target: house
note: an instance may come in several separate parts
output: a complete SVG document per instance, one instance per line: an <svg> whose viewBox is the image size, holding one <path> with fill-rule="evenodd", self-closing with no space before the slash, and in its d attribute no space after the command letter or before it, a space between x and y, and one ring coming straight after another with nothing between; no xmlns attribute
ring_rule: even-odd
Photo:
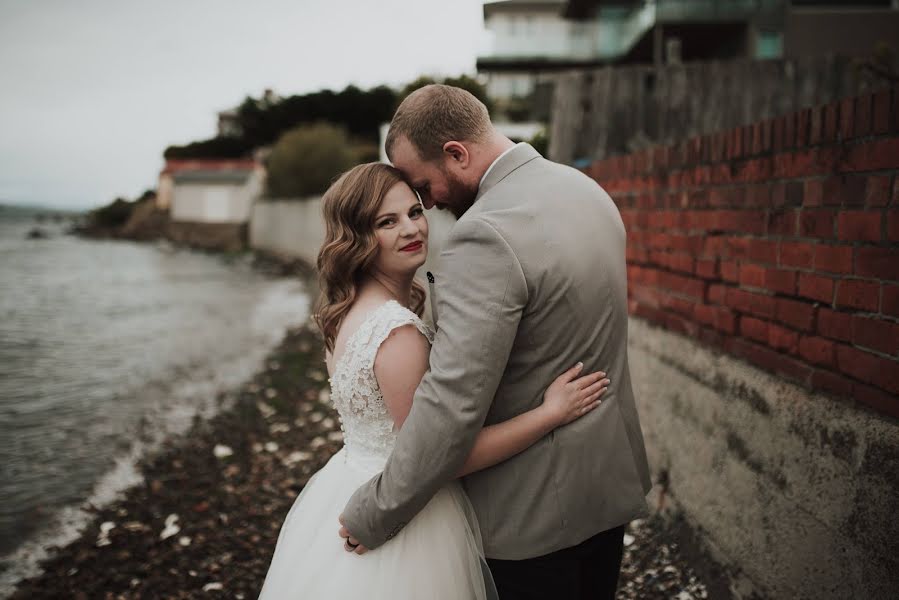
<svg viewBox="0 0 899 600"><path fill-rule="evenodd" d="M169 160L160 174L157 199L157 207L169 210L171 223L171 236L174 240L196 246L214 248L238 248L244 245L246 238L246 231L254 202L262 193L265 175L264 168L258 159L221 160L217 159L190 159L186 160Z"/></svg>
<svg viewBox="0 0 899 600"><path fill-rule="evenodd" d="M490 53L477 57L477 71L486 79L488 96L499 102L540 95L540 84L550 83L552 74L558 70L579 66L588 66L595 63L595 53L589 45L582 43L588 36L584 34L585 27L580 23L563 18L564 0L508 0L485 3L483 7L484 24L493 39Z"/></svg>

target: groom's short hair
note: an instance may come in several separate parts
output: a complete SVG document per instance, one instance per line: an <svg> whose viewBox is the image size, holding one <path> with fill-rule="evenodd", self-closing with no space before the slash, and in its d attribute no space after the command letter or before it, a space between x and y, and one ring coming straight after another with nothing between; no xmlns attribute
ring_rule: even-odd
<svg viewBox="0 0 899 600"><path fill-rule="evenodd" d="M443 152L443 145L449 141L481 141L487 137L492 128L488 111L485 105L469 92L461 88L439 84L431 84L414 91L403 100L393 117L385 143L385 149L389 158L397 140L401 137L406 137L424 161L437 159Z"/></svg>

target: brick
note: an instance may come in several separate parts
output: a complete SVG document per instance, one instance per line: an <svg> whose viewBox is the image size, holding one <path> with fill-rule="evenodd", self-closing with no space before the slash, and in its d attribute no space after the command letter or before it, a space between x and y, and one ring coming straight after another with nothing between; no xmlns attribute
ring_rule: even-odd
<svg viewBox="0 0 899 600"><path fill-rule="evenodd" d="M783 267L804 268L812 268L815 252L815 245L802 242L780 242L778 264Z"/></svg>
<svg viewBox="0 0 899 600"><path fill-rule="evenodd" d="M791 270L771 269L766 269L765 274L764 287L771 291L791 295L795 294L797 283L797 276L796 272Z"/></svg>
<svg viewBox="0 0 899 600"><path fill-rule="evenodd" d="M831 103L826 106L825 109L823 121L823 141L836 141L837 137L839 121L838 120L838 103Z"/></svg>
<svg viewBox="0 0 899 600"><path fill-rule="evenodd" d="M766 208L771 202L771 186L767 184L758 184L756 185L748 186L746 190L744 206Z"/></svg>
<svg viewBox="0 0 899 600"><path fill-rule="evenodd" d="M739 319L740 327L740 334L744 337L765 343L768 341L768 322L751 317L744 316Z"/></svg>
<svg viewBox="0 0 899 600"><path fill-rule="evenodd" d="M672 273L659 273L659 283L661 287L671 290L685 296L699 300L703 298L706 284L701 280Z"/></svg>
<svg viewBox="0 0 899 600"><path fill-rule="evenodd" d="M873 101L872 128L872 133L877 134L888 133L890 125L890 89L883 89L874 94Z"/></svg>
<svg viewBox="0 0 899 600"><path fill-rule="evenodd" d="M842 341L851 341L851 330L852 314L838 312L827 308L819 308L817 319L817 326L816 331L821 336Z"/></svg>
<svg viewBox="0 0 899 600"><path fill-rule="evenodd" d="M695 323L678 315L666 314L664 317L664 324L667 329L681 334L691 338L697 337L699 326Z"/></svg>
<svg viewBox="0 0 899 600"><path fill-rule="evenodd" d="M803 385L808 385L811 377L812 368L804 363L772 349L744 339L735 339L731 346L731 351L736 355L770 373L777 374L799 382Z"/></svg>
<svg viewBox="0 0 899 600"><path fill-rule="evenodd" d="M840 280L837 285L836 300L836 305L840 307L846 307L859 309L874 312L878 310L879 306L879 299L880 285L875 282L856 280Z"/></svg>
<svg viewBox="0 0 899 600"><path fill-rule="evenodd" d="M855 266L855 274L862 277L899 281L899 247L861 247L856 249Z"/></svg>
<svg viewBox="0 0 899 600"><path fill-rule="evenodd" d="M721 235L713 235L711 236L704 237L701 252L703 256L710 257L729 257L729 237Z"/></svg>
<svg viewBox="0 0 899 600"><path fill-rule="evenodd" d="M814 389L822 390L840 396L851 396L853 391L853 381L841 374L835 373L828 370L819 369L812 372L811 385Z"/></svg>
<svg viewBox="0 0 899 600"><path fill-rule="evenodd" d="M778 298L776 302L775 316L776 320L780 322L800 330L809 332L814 331L815 325L815 308L813 305L783 298Z"/></svg>
<svg viewBox="0 0 899 600"><path fill-rule="evenodd" d="M691 255L679 252L669 254L669 258L668 265L672 270L681 272L692 275L694 270L694 260Z"/></svg>
<svg viewBox="0 0 899 600"><path fill-rule="evenodd" d="M799 277L798 296L820 301L828 305L833 304L834 291L835 287L833 279L807 273L801 273Z"/></svg>
<svg viewBox="0 0 899 600"><path fill-rule="evenodd" d="M852 317L851 334L851 340L854 345L867 348L890 355L896 355L899 351L899 325L887 320L856 315Z"/></svg>
<svg viewBox="0 0 899 600"><path fill-rule="evenodd" d="M803 209L800 215L799 226L799 235L802 237L811 237L829 239L834 238L834 226L836 214L834 210L815 210Z"/></svg>
<svg viewBox="0 0 899 600"><path fill-rule="evenodd" d="M784 119L783 148L788 149L795 147L796 137L796 113L785 115Z"/></svg>
<svg viewBox="0 0 899 600"><path fill-rule="evenodd" d="M785 195L784 201L787 206L798 207L803 204L804 188L804 182L794 181L792 182L787 182L784 187Z"/></svg>
<svg viewBox="0 0 899 600"><path fill-rule="evenodd" d="M824 204L824 184L822 180L818 179L816 180L807 180L804 182L803 199L803 206L820 206Z"/></svg>
<svg viewBox="0 0 899 600"><path fill-rule="evenodd" d="M853 396L855 400L881 413L897 418L899 418L899 397L893 394L890 394L874 387L856 383L853 387Z"/></svg>
<svg viewBox="0 0 899 600"><path fill-rule="evenodd" d="M778 242L760 239L751 239L748 241L747 252L748 258L754 262L766 264L777 264L778 248Z"/></svg>
<svg viewBox="0 0 899 600"><path fill-rule="evenodd" d="M764 288L765 286L765 278L766 268L752 264L744 264L740 266L739 277L739 282L741 286Z"/></svg>
<svg viewBox="0 0 899 600"><path fill-rule="evenodd" d="M836 367L836 360L835 343L829 340L820 337L810 336L803 336L799 343L799 355L810 363L821 366L832 367Z"/></svg>
<svg viewBox="0 0 899 600"><path fill-rule="evenodd" d="M714 327L718 330L729 335L732 335L736 333L737 321L737 317L735 313L727 308L722 307L717 310Z"/></svg>
<svg viewBox="0 0 899 600"><path fill-rule="evenodd" d="M776 209L767 212L767 235L793 236L797 235L799 211L794 209Z"/></svg>
<svg viewBox="0 0 899 600"><path fill-rule="evenodd" d="M844 172L890 170L899 168L899 137L883 139L876 139L859 143L849 147L839 165L839 171Z"/></svg>
<svg viewBox="0 0 899 600"><path fill-rule="evenodd" d="M707 302L715 304L724 304L726 296L727 289L724 285L712 284L708 286L707 297Z"/></svg>
<svg viewBox="0 0 899 600"><path fill-rule="evenodd" d="M792 354L797 354L799 345L799 334L795 331L773 324L768 324L768 345L776 349Z"/></svg>
<svg viewBox="0 0 899 600"><path fill-rule="evenodd" d="M854 137L860 137L868 135L871 131L871 96L866 94L856 98L855 108L854 131Z"/></svg>
<svg viewBox="0 0 899 600"><path fill-rule="evenodd" d="M814 255L814 269L818 271L843 274L851 274L853 271L853 247L845 246L816 245Z"/></svg>
<svg viewBox="0 0 899 600"><path fill-rule="evenodd" d="M852 137L854 125L854 103L852 98L845 98L840 103L840 113L839 132L841 140L846 140Z"/></svg>
<svg viewBox="0 0 899 600"><path fill-rule="evenodd" d="M716 349L722 347L725 339L723 335L718 332L708 328L702 328L699 332L699 340L702 345L708 348L712 348Z"/></svg>
<svg viewBox="0 0 899 600"><path fill-rule="evenodd" d="M721 261L719 265L722 279L728 282L737 283L739 279L739 269L737 261L733 260L728 260L724 261Z"/></svg>
<svg viewBox="0 0 899 600"><path fill-rule="evenodd" d="M887 213L887 241L894 242L899 242L899 210L892 210ZM898 177L896 181L899 181Z"/></svg>
<svg viewBox="0 0 899 600"><path fill-rule="evenodd" d="M821 143L823 135L823 115L824 107L820 106L812 109L810 114L809 133L809 145L815 145Z"/></svg>
<svg viewBox="0 0 899 600"><path fill-rule="evenodd" d="M811 114L811 109L801 109L797 115L797 146L803 146L809 144L809 137Z"/></svg>
<svg viewBox="0 0 899 600"><path fill-rule="evenodd" d="M771 318L774 313L774 300L772 297L735 288L728 288L725 301L727 306L741 313L767 318Z"/></svg>
<svg viewBox="0 0 899 600"><path fill-rule="evenodd" d="M699 277L706 279L716 279L719 277L718 264L718 259L696 259L695 262L694 273Z"/></svg>
<svg viewBox="0 0 899 600"><path fill-rule="evenodd" d="M695 304L694 307L693 317L696 321L705 325L713 326L716 319L717 307L706 304Z"/></svg>
<svg viewBox="0 0 899 600"><path fill-rule="evenodd" d="M837 361L839 370L865 383L871 384L892 393L899 393L899 364L895 360L884 358L860 349L840 344L837 348Z"/></svg>
<svg viewBox="0 0 899 600"><path fill-rule="evenodd" d="M881 313L890 316L899 317L899 285L892 285L884 283L882 286L882 298L880 310Z"/></svg>
<svg viewBox="0 0 899 600"><path fill-rule="evenodd" d="M775 118L772 133L772 149L775 153L785 148L784 140L784 132L786 121L784 117Z"/></svg>
<svg viewBox="0 0 899 600"><path fill-rule="evenodd" d="M829 177L823 181L823 196L821 204L828 206L862 206L865 200L866 192L866 178L861 176L843 175Z"/></svg>
<svg viewBox="0 0 899 600"><path fill-rule="evenodd" d="M736 237L731 237L727 239L728 256L737 259L744 259L748 258L749 254L750 241L748 238Z"/></svg>
<svg viewBox="0 0 899 600"><path fill-rule="evenodd" d="M891 180L890 176L882 175L877 176L871 176L867 178L866 192L865 197L865 205L868 207L880 207L885 206L889 203L890 197L890 186Z"/></svg>
<svg viewBox="0 0 899 600"><path fill-rule="evenodd" d="M853 211L843 211L838 216L837 225L838 239L846 241L873 241L877 242L881 240L881 225L882 217L879 212Z"/></svg>

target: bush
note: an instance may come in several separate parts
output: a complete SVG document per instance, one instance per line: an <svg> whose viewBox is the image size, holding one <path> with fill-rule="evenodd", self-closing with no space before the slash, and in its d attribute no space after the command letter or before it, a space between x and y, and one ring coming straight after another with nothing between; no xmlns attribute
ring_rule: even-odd
<svg viewBox="0 0 899 600"><path fill-rule="evenodd" d="M120 227L128 221L136 204L123 198L116 198L112 203L103 207L91 211L89 218L92 226L104 228L115 228Z"/></svg>
<svg viewBox="0 0 899 600"><path fill-rule="evenodd" d="M306 197L323 193L337 176L359 162L358 153L351 144L344 129L325 123L319 123L314 125L302 126L287 132L278 140L267 160L267 187L266 194L271 197Z"/></svg>

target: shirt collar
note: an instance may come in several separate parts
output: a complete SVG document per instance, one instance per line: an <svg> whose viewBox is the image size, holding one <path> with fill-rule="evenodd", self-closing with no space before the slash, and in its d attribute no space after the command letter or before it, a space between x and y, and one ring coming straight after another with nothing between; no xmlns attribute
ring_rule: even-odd
<svg viewBox="0 0 899 600"><path fill-rule="evenodd" d="M516 148L525 144L524 142L520 142L509 148L499 155L491 164L485 172L481 179L479 183L479 189L483 184L487 176L497 163L505 156L510 152Z"/></svg>

